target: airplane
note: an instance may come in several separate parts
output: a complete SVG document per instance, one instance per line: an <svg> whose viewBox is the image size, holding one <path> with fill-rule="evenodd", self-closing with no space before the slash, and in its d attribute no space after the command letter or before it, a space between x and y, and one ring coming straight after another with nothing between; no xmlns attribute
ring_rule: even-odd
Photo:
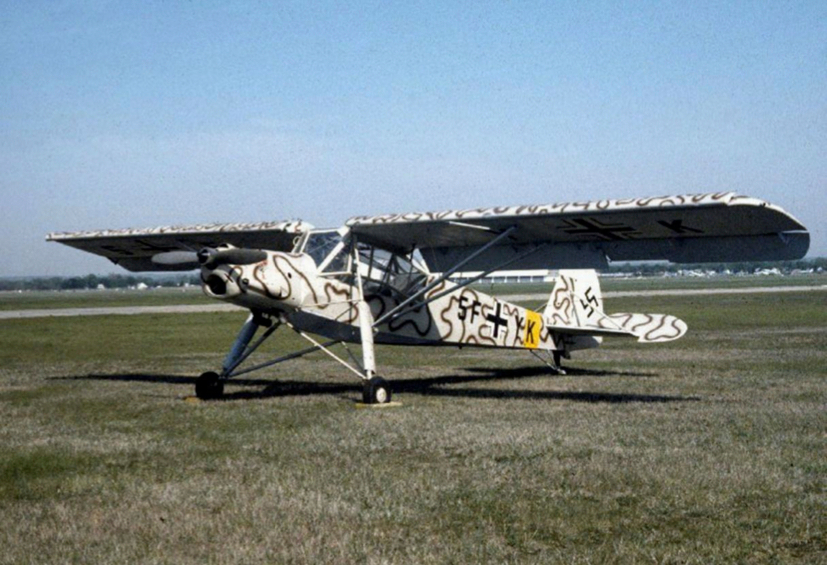
<svg viewBox="0 0 827 565"><path fill-rule="evenodd" d="M611 261L663 260L678 263L757 261L800 259L809 249L809 234L803 225L783 209L762 200L729 192L715 193L526 206L493 207L467 210L352 217L337 229L317 229L302 221L165 227L141 230L115 230L51 233L47 239L102 256L130 271L183 271L199 269L205 295L246 308L250 312L218 371L208 371L196 378L195 395L204 401L221 398L226 380L322 350L361 380L365 404L387 404L393 394L388 381L377 373L375 345L482 347L529 351L556 373L564 373L561 360L575 351L598 347L606 337L634 338L646 344L675 340L687 333L686 323L671 314L605 313L597 272ZM484 293L471 285L494 272L553 268L559 271L543 311L536 311ZM308 347L244 369L240 366L282 325L297 333L310 343ZM348 343L361 344L361 359L346 348ZM330 348L341 343L350 359ZM451 275L477 273L459 280Z"/></svg>

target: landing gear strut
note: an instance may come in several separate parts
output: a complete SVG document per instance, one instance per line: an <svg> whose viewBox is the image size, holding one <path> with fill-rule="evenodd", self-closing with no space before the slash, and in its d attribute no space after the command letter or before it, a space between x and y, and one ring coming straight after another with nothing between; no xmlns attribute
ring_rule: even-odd
<svg viewBox="0 0 827 565"><path fill-rule="evenodd" d="M319 350L332 357L363 380L363 400L365 404L386 404L390 402L391 392L389 385L383 378L376 376L376 368L374 352L374 329L376 324L369 306L365 299L362 283L360 256L355 239L351 248L353 255L353 272L357 281L358 295L350 301L356 307L359 323L359 336L362 347L362 363L359 369L355 368L327 348L336 343L344 343L343 339L335 339L324 344L320 343L295 326L286 315L279 315L275 321L266 313L252 310L224 361L221 373L208 372L201 375L196 381L196 396L201 399L214 399L223 395L223 382L228 378L263 368ZM236 370L282 323L312 343L313 347L240 371ZM251 343L259 328L267 328L263 335L255 342ZM351 355L354 364L359 365L358 361Z"/></svg>
<svg viewBox="0 0 827 565"><path fill-rule="evenodd" d="M219 398L223 395L224 387L224 381L231 376L237 367L265 340L274 332L277 326L257 312L252 312L244 324L223 363L221 375L212 371L203 373L196 379L195 392L197 397L202 400L214 400ZM254 344L248 348L259 327L267 328L266 334Z"/></svg>
<svg viewBox="0 0 827 565"><path fill-rule="evenodd" d="M254 312L247 319L223 364L221 373L206 372L196 379L195 390L196 396L202 400L215 400L223 395L224 383L227 379L268 367L321 350L354 373L363 380L363 403L368 404L385 404L391 401L391 388L386 380L375 375L375 364L373 360L373 348L372 335L368 329L363 336L363 350L366 369L359 370L351 365L331 351L328 347L343 342L339 340L332 340L321 344L286 320L272 321ZM313 346L243 370L237 369L282 323L313 344ZM255 342L251 343L256 332L261 327L267 328L264 334ZM372 319L366 318L363 326L370 328Z"/></svg>

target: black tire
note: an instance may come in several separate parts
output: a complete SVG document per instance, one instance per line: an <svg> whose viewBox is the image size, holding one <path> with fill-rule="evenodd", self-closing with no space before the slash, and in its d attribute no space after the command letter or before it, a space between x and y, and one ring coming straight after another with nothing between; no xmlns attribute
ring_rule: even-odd
<svg viewBox="0 0 827 565"><path fill-rule="evenodd" d="M213 372L205 372L196 379L195 388L195 392L197 397L202 400L212 400L220 398L223 394L224 385L217 373Z"/></svg>
<svg viewBox="0 0 827 565"><path fill-rule="evenodd" d="M366 404L383 404L391 402L391 390L389 385L386 380L378 376L372 378L367 382L365 383L363 391L363 402Z"/></svg>

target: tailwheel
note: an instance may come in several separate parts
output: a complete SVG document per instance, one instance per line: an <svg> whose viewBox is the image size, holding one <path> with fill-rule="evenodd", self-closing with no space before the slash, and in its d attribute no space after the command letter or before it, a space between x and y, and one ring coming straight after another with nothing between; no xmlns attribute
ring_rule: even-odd
<svg viewBox="0 0 827 565"><path fill-rule="evenodd" d="M223 394L224 385L217 373L213 372L205 372L196 379L195 388L195 392L197 397L202 400L212 400L220 398Z"/></svg>
<svg viewBox="0 0 827 565"><path fill-rule="evenodd" d="M363 400L364 404L383 404L391 402L391 390L386 380L378 376L372 378L365 383L363 391Z"/></svg>

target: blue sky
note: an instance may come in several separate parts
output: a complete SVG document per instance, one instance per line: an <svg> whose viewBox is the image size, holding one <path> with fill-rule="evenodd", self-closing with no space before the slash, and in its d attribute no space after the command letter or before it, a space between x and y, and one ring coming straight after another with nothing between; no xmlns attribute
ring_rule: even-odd
<svg viewBox="0 0 827 565"><path fill-rule="evenodd" d="M337 226L351 215L732 190L778 203L803 221L812 233L811 255L827 255L827 15L827 2L696 2L477 2L99 2L0 2L0 194L3 198L0 276L106 273L119 270L104 260L43 240L46 232L222 221L256 221L301 218L319 226Z"/></svg>

